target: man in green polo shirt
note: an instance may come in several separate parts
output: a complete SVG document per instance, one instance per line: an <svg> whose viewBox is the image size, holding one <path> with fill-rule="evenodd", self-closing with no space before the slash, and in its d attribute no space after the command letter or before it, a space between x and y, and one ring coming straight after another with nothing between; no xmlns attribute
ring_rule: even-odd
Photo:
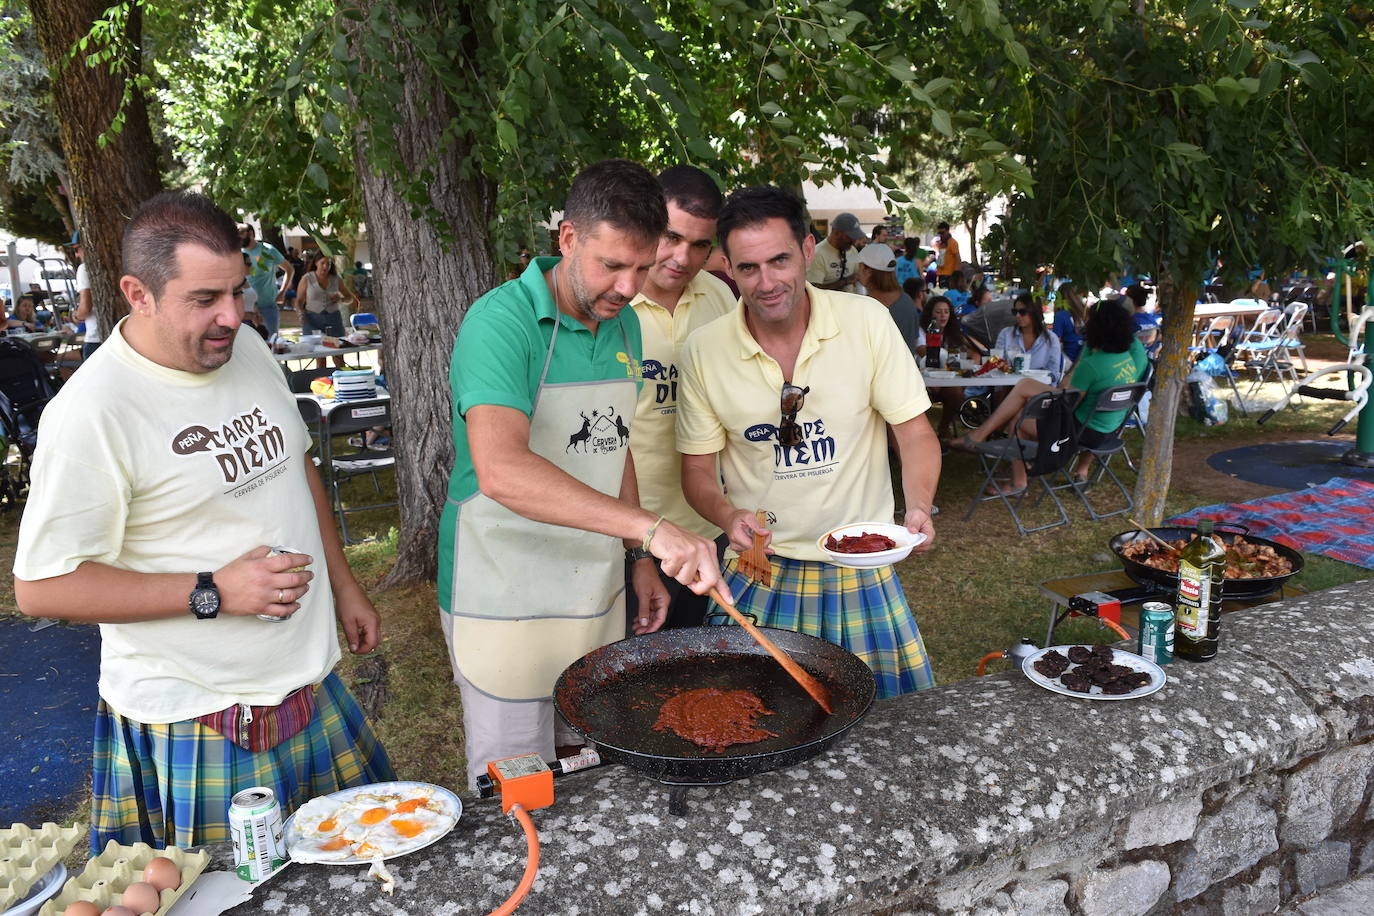
<svg viewBox="0 0 1374 916"><path fill-rule="evenodd" d="M476 300L460 328L451 363L455 460L440 528L439 600L443 625L463 703L469 783L485 770L487 762L521 754L550 756L579 737L556 720L551 694L559 673L583 654L624 636L624 547L658 558L665 573L700 594L721 583L713 543L641 508L628 437L641 382L639 322L628 305L644 283L668 219L657 179L635 163L611 159L584 169L573 182L558 233L562 258L535 258L523 274ZM668 598L652 564L637 562L633 586L640 604L634 632L649 633L662 625Z"/></svg>

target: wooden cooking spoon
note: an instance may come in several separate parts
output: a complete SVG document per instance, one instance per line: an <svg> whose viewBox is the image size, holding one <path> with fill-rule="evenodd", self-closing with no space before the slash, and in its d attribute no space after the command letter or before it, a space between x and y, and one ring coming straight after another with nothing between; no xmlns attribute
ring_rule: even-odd
<svg viewBox="0 0 1374 916"><path fill-rule="evenodd" d="M774 658L783 668L810 696L827 715L833 712L830 693L827 688L792 659L789 655L770 640L729 602L725 600L717 588L712 588L710 593L712 598Z"/></svg>

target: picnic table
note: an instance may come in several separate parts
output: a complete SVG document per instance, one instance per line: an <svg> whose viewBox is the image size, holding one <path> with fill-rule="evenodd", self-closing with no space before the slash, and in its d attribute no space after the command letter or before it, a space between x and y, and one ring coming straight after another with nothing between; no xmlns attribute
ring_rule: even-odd
<svg viewBox="0 0 1374 916"><path fill-rule="evenodd" d="M1253 300L1239 300L1229 303L1206 303L1195 306L1194 317L1195 321L1201 321L1219 317L1246 317L1258 315L1270 308L1269 304Z"/></svg>
<svg viewBox="0 0 1374 916"><path fill-rule="evenodd" d="M956 373L950 374L951 370L929 370L922 368L922 377L926 388L980 387L1011 387L1024 378L1031 378L1050 385L1051 374L1042 370L1026 370L1020 373L1010 373L994 370L983 375L970 378L962 377Z"/></svg>
<svg viewBox="0 0 1374 916"><path fill-rule="evenodd" d="M371 351L379 351L383 346L381 342L371 342L364 344L357 345L349 344L335 348L322 346L282 353L273 353L274 359L281 363L322 359L340 356L346 356Z"/></svg>

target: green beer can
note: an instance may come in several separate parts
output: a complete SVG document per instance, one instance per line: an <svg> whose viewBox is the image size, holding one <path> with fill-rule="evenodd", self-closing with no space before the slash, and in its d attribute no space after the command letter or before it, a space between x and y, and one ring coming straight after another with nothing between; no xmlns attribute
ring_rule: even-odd
<svg viewBox="0 0 1374 916"><path fill-rule="evenodd" d="M1175 629L1175 611L1169 604L1161 602L1145 602L1141 608L1139 620L1138 645L1138 654L1147 659L1161 665L1171 663L1173 656Z"/></svg>

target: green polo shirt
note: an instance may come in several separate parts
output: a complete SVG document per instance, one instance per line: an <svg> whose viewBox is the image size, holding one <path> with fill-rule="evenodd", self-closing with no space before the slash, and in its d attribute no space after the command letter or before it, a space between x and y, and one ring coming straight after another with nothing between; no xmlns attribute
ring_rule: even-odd
<svg viewBox="0 0 1374 916"><path fill-rule="evenodd" d="M455 457L440 527L438 592L440 607L446 611L450 608L453 554L458 505L479 490L468 444L465 413L475 405L497 405L517 409L531 416L554 329L558 325L558 337L545 381L552 383L583 382L631 377L639 380L642 345L639 321L632 308L626 306L615 319L600 322L596 334L557 309L543 276L560 258L534 257L522 275L486 293L472 305L461 325L452 354L449 377L452 397L452 434Z"/></svg>

